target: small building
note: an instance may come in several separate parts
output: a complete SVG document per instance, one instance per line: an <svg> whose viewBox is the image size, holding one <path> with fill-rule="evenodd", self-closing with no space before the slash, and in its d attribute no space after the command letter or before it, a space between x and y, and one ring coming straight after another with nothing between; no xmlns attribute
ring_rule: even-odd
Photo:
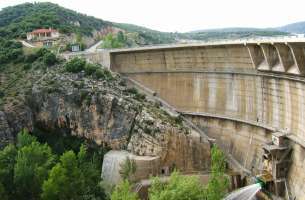
<svg viewBox="0 0 305 200"><path fill-rule="evenodd" d="M27 40L30 41L37 40L35 41L50 39L54 39L59 38L59 32L57 30L49 28L50 29L37 29L31 32L27 33Z"/></svg>
<svg viewBox="0 0 305 200"><path fill-rule="evenodd" d="M72 44L71 47L71 51L74 52L79 52L81 49L79 44Z"/></svg>

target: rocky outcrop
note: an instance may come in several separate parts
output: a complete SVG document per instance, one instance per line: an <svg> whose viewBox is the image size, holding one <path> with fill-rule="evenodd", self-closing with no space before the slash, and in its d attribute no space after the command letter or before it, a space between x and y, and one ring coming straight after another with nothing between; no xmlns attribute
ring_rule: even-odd
<svg viewBox="0 0 305 200"><path fill-rule="evenodd" d="M0 112L0 149L1 149L6 145L13 142L16 135L16 133L25 128L25 129L32 130L33 126L33 123L32 112L25 104L19 105L8 104L4 106L4 110Z"/></svg>
<svg viewBox="0 0 305 200"><path fill-rule="evenodd" d="M121 78L116 74L111 80L95 79L91 77L87 77L82 73L77 74L65 73L61 73L60 69L54 69L45 74L40 80L35 83L25 105L18 107L11 107L9 112L0 112L1 121L0 128L0 133L7 142L13 140L14 134L25 127L30 130L35 126L51 131L63 134L70 134L89 139L100 145L107 146L115 150L126 150L134 155L145 156L160 157L160 166L172 169L177 168L184 171L190 171L207 169L209 162L209 143L202 143L199 135L194 136L190 129L184 126L183 122L175 117L171 117L159 108L159 104L146 100L144 96L140 94L135 90L126 87Z"/></svg>
<svg viewBox="0 0 305 200"><path fill-rule="evenodd" d="M4 112L0 111L0 148L1 148L9 143L13 141L13 134L11 128L8 123L6 116L6 114Z"/></svg>

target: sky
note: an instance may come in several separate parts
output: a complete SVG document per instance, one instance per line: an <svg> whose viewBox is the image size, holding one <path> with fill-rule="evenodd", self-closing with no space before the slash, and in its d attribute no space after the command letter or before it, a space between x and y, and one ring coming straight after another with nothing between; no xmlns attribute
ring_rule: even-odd
<svg viewBox="0 0 305 200"><path fill-rule="evenodd" d="M305 21L305 0L47 0L50 2L56 3L64 7L109 21L135 24L160 31L177 32L188 32L186 31L230 27L255 27L259 28L276 27L300 21ZM35 2L31 0L0 0L0 9L9 6L15 5L26 2ZM36 2L42 2L45 0L36 0Z"/></svg>

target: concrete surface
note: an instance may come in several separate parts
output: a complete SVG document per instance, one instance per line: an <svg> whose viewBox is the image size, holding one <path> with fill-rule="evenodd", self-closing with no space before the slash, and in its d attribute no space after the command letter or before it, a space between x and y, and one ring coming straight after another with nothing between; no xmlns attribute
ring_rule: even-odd
<svg viewBox="0 0 305 200"><path fill-rule="evenodd" d="M279 39L255 41L231 41L215 43L176 45L113 50L109 52L109 57L105 57L86 54L86 58L94 57L99 62L105 62L97 59L109 59L106 63L112 70L123 74L155 92L161 98L196 124L220 145L224 151L229 153L244 167L254 174L258 174L261 167L262 145L271 139L271 133L275 131L287 133L293 150L291 166L287 178L292 196L301 200L305 200L305 172L303 168L305 164L305 54L305 39L292 38L290 39Z"/></svg>

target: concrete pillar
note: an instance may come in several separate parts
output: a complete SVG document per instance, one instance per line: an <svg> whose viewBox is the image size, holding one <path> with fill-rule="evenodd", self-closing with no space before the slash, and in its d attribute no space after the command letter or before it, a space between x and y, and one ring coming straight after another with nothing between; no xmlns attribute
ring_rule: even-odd
<svg viewBox="0 0 305 200"><path fill-rule="evenodd" d="M266 62L268 66L268 67L261 69L264 70L270 70L275 71L284 72L284 69L279 60L278 54L275 47L273 45L266 43L261 43L260 45L262 49L264 57L265 57Z"/></svg>
<svg viewBox="0 0 305 200"><path fill-rule="evenodd" d="M304 75L305 73L305 56L304 47L299 43L288 43L289 48L290 48L295 65L288 70L288 73L298 74L300 75Z"/></svg>
<svg viewBox="0 0 305 200"><path fill-rule="evenodd" d="M275 47L278 54L279 59L281 64L284 69L283 69L286 73L289 69L289 68L293 67L293 66L295 63L290 49L286 44L282 43L274 43L274 47Z"/></svg>
<svg viewBox="0 0 305 200"><path fill-rule="evenodd" d="M246 46L248 50L251 60L255 69L258 69L260 65L264 63L264 58L261 48L256 44L246 44Z"/></svg>

